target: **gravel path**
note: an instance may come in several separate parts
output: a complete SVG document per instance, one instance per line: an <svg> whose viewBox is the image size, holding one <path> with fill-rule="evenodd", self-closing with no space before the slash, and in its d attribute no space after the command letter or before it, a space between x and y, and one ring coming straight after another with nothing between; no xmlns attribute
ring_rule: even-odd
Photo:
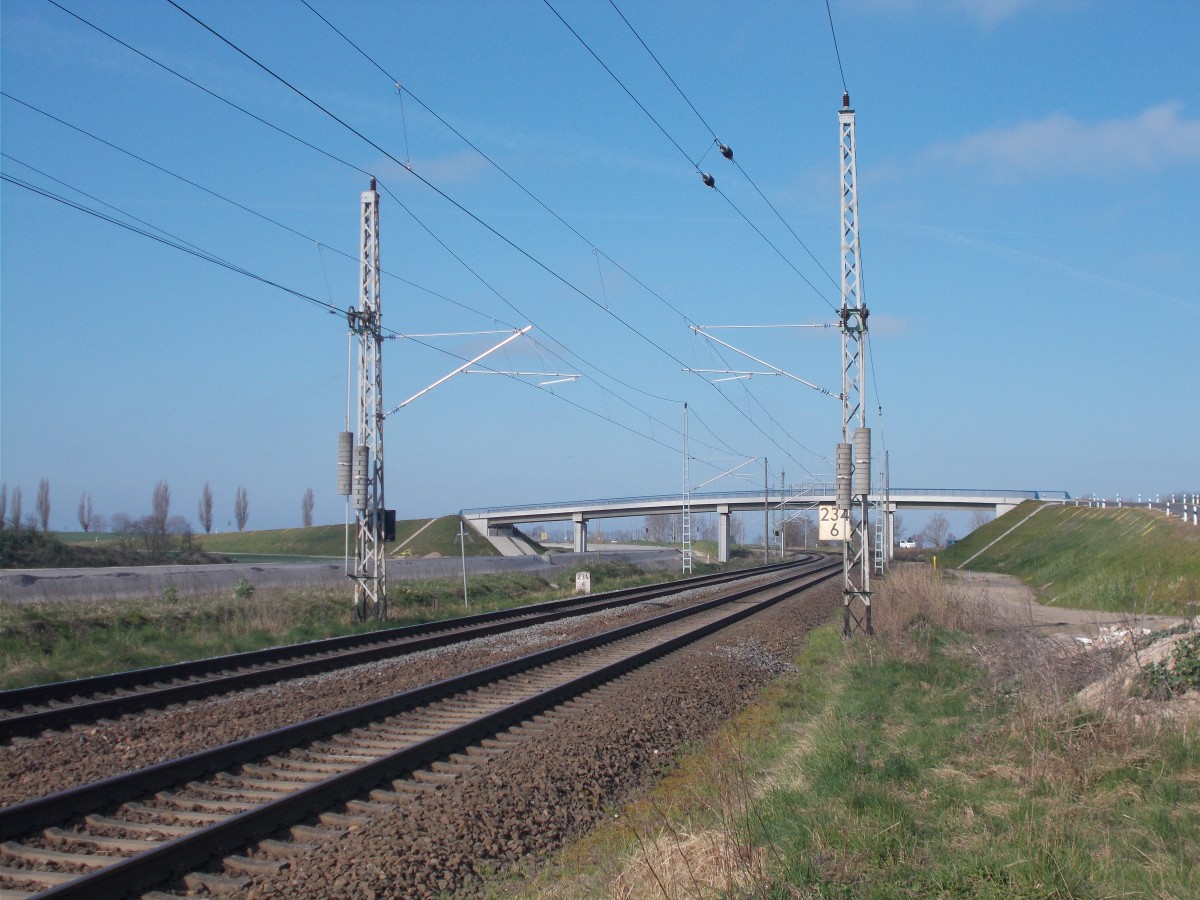
<svg viewBox="0 0 1200 900"><path fill-rule="evenodd" d="M1063 634L1096 637L1101 626L1121 625L1165 630L1187 622L1183 617L1158 616L1047 606L1037 603L1034 589L1014 576L992 573L943 569L943 577L953 578L973 602L990 605L994 617L1008 626L1032 628L1041 634Z"/></svg>

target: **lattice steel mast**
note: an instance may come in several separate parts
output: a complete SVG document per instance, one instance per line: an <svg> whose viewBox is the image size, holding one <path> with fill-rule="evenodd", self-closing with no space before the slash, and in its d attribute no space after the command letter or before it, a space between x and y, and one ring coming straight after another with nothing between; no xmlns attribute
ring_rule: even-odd
<svg viewBox="0 0 1200 900"><path fill-rule="evenodd" d="M376 190L376 181L372 177L370 190L361 194L360 238L360 289L358 307L347 314L351 330L358 336L357 444L354 448L352 472L355 519L355 555L352 574L355 584L355 613L358 620L386 618L386 562L384 554L385 525L382 352L379 241L379 195Z"/></svg>
<svg viewBox="0 0 1200 900"><path fill-rule="evenodd" d="M691 490L690 481L688 427L688 405L685 401L683 412L683 487L681 517L681 546L682 574L687 575L692 574L693 568L691 507L690 498Z"/></svg>
<svg viewBox="0 0 1200 900"><path fill-rule="evenodd" d="M865 362L868 311L862 291L857 188L855 114L846 91L840 111L842 302L840 312L842 343L842 433L837 455L837 505L840 512L853 520L853 511L858 510L858 518L843 549L844 634L851 634L851 622L873 635L871 618L869 497L871 488L871 462L870 431L865 424L866 399Z"/></svg>

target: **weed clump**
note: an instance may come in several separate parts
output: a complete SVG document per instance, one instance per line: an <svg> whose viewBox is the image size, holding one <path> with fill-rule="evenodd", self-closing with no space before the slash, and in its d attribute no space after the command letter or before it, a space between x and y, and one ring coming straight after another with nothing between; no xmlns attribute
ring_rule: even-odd
<svg viewBox="0 0 1200 900"><path fill-rule="evenodd" d="M1173 695L1200 688L1200 634L1193 633L1177 642L1168 660L1149 663L1142 672L1145 682L1152 695Z"/></svg>

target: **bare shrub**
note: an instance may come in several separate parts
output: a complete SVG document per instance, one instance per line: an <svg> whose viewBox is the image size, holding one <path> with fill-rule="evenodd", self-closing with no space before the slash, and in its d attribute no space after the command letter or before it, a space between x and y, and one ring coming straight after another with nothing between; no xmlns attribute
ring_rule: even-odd
<svg viewBox="0 0 1200 900"><path fill-rule="evenodd" d="M313 526L314 497L314 493L311 487L308 487L302 497L301 507L302 517L302 525L307 528Z"/></svg>
<svg viewBox="0 0 1200 900"><path fill-rule="evenodd" d="M239 485L236 489L234 511L236 524L239 532L244 531L248 518L248 493L244 486Z"/></svg>
<svg viewBox="0 0 1200 900"><path fill-rule="evenodd" d="M213 520L212 515L213 497L209 482L205 481L198 503L198 515L200 524L204 529L206 534L211 533Z"/></svg>
<svg viewBox="0 0 1200 900"><path fill-rule="evenodd" d="M50 486L48 478L42 478L39 482L38 492L36 498L36 504L37 516L43 532L49 531L50 503Z"/></svg>
<svg viewBox="0 0 1200 900"><path fill-rule="evenodd" d="M81 495L77 511L77 517L83 531L86 533L90 531L93 525L94 519L92 499L91 494L85 491Z"/></svg>

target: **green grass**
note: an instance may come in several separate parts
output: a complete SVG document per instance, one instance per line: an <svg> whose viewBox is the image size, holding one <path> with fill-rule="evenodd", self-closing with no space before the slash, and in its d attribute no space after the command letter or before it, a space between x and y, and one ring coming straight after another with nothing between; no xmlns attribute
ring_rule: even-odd
<svg viewBox="0 0 1200 900"><path fill-rule="evenodd" d="M207 551L228 555L243 561L265 561L307 558L341 557L344 552L345 530L344 525L326 525L311 527L198 535L195 541ZM402 520L396 523L396 541L386 545L385 552L390 556L403 544L402 554L419 558L435 552L445 556L457 556L461 553L457 537L460 518L456 515L438 517L428 528L429 519ZM490 543L468 528L467 556L498 555ZM417 534L409 544L404 543Z"/></svg>
<svg viewBox="0 0 1200 900"><path fill-rule="evenodd" d="M620 823L604 827L565 853L526 896L583 897L662 895L675 896L892 898L897 897L1019 898L1148 896L1184 898L1200 895L1200 740L1196 730L1135 728L1063 706L1030 707L995 693L986 670L969 654L967 636L933 630L922 632L916 641L843 642L835 625L815 632L799 661L799 673L777 684L710 746L686 758L652 796L622 810ZM721 848L742 848L722 865L692 855L684 866L680 858L686 836L716 832ZM653 879L645 874L647 847L655 847ZM664 843L678 847L674 860L660 851ZM703 871L720 873L705 883Z"/></svg>
<svg viewBox="0 0 1200 900"><path fill-rule="evenodd" d="M1016 575L1036 590L1042 603L1097 610L1184 615L1193 615L1200 600L1200 529L1154 511L1139 508L1107 509L1047 505L995 545L971 561L965 568ZM1030 513L1037 503L1029 501L938 554L940 565L957 566Z"/></svg>

